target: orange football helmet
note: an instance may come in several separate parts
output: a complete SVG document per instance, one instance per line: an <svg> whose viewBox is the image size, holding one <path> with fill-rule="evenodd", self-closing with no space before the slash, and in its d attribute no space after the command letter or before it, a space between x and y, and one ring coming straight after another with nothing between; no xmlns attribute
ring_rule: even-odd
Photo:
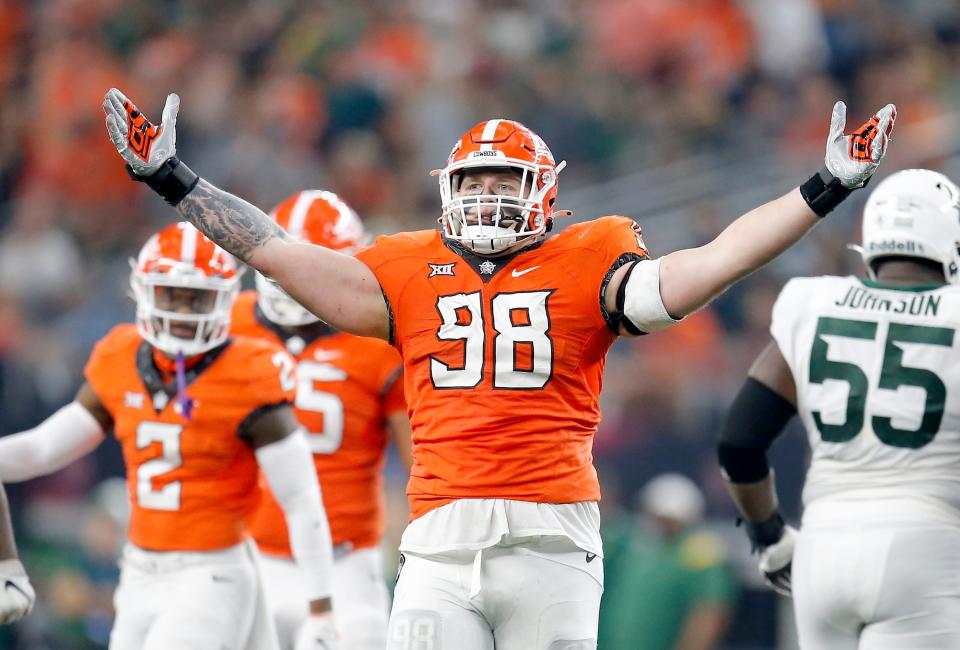
<svg viewBox="0 0 960 650"><path fill-rule="evenodd" d="M181 353L185 356L201 354L224 342L229 334L231 308L239 290L239 270L235 259L187 222L181 222L169 226L151 237L142 248L136 260L132 261L131 285L137 305L136 324L140 335L153 346L170 355Z"/></svg>
<svg viewBox="0 0 960 650"><path fill-rule="evenodd" d="M271 216L293 237L350 255L366 245L368 238L360 218L345 202L332 192L317 190L304 190L289 197L272 210ZM258 272L255 277L259 308L270 321L281 325L294 327L317 322L318 318L293 299L275 283Z"/></svg>
<svg viewBox="0 0 960 650"><path fill-rule="evenodd" d="M438 172L443 213L440 219L446 238L460 242L476 253L486 255L501 254L522 247L549 230L557 196L557 178L566 162L556 163L548 147L538 135L519 122L505 119L493 119L477 124L456 142L443 169ZM459 192L465 174L473 170L506 171L518 172L520 190L515 194L468 194Z"/></svg>

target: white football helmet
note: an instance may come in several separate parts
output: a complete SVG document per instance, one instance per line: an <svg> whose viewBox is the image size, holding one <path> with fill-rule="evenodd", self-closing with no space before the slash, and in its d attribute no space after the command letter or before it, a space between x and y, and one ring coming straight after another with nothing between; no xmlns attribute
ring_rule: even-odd
<svg viewBox="0 0 960 650"><path fill-rule="evenodd" d="M505 119L492 119L477 124L456 142L443 169L434 172L439 178L443 214L440 220L446 238L458 242L480 255L501 255L529 244L550 230L558 189L557 180L566 163L555 163L552 153L540 137L521 123ZM465 173L484 170L513 171L519 178L518 194L470 194L460 192ZM484 216L491 221L484 224Z"/></svg>
<svg viewBox="0 0 960 650"><path fill-rule="evenodd" d="M875 280L873 264L878 258L895 256L916 257L931 260L942 264L945 278L949 283L960 283L960 188L943 174L925 169L908 169L893 174L881 182L870 195L864 210L862 229L862 246L850 246L861 254L869 276Z"/></svg>
<svg viewBox="0 0 960 650"><path fill-rule="evenodd" d="M351 256L367 243L368 236L357 213L333 192L318 190L304 190L291 195L272 210L270 216L293 237ZM320 320L270 279L257 272L255 279L259 307L269 321L283 326L294 327L315 323Z"/></svg>
<svg viewBox="0 0 960 650"><path fill-rule="evenodd" d="M171 225L151 237L143 247L133 265L130 281L136 303L136 325L141 336L156 348L171 355L181 353L186 356L201 354L221 344L228 338L233 304L239 290L240 273L235 259L188 223L180 222Z"/></svg>

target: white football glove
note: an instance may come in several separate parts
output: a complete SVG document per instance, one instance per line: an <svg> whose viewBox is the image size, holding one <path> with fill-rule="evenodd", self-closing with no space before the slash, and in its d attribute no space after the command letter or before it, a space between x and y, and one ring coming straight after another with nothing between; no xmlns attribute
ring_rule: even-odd
<svg viewBox="0 0 960 650"><path fill-rule="evenodd" d="M23 566L19 560L14 559L0 561L0 624L10 624L18 621L31 612L35 599L35 593Z"/></svg>
<svg viewBox="0 0 960 650"><path fill-rule="evenodd" d="M132 171L139 176L149 176L155 173L165 161L176 154L176 120L180 102L178 95L171 93L167 97L159 127L152 124L122 92L112 87L105 95L103 106L106 116L106 126L111 140Z"/></svg>
<svg viewBox="0 0 960 650"><path fill-rule="evenodd" d="M825 157L825 165L829 172L838 179L845 188L852 189L863 187L877 168L886 151L891 133L896 117L896 107L891 103L881 109L868 121L849 135L844 135L846 120L846 105L841 101L837 101L833 109Z"/></svg>
<svg viewBox="0 0 960 650"><path fill-rule="evenodd" d="M295 644L295 650L340 650L339 636L332 615L325 615L312 615L300 626Z"/></svg>
<svg viewBox="0 0 960 650"><path fill-rule="evenodd" d="M791 576L792 564L792 559L797 538L797 530L787 524L783 530L783 534L779 541L774 544L758 549L758 565L765 582L779 594L789 597L792 592L792 580Z"/></svg>

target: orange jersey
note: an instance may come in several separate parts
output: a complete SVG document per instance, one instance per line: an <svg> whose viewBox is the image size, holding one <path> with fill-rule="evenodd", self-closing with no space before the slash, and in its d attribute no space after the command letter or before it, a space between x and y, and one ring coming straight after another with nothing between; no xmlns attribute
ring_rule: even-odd
<svg viewBox="0 0 960 650"><path fill-rule="evenodd" d="M295 405L298 419L308 431L334 545L348 543L355 549L379 545L384 525L384 504L382 476L387 438L385 426L387 414L405 410L400 356L386 342L330 330L322 324L297 330L301 333L314 332L311 340L292 335L269 322L257 307L257 293L245 291L236 301L232 317L232 332L285 344L296 360L297 391ZM262 551L289 557L290 551L285 520L265 481L261 481L263 497L250 522L251 533Z"/></svg>
<svg viewBox="0 0 960 650"><path fill-rule="evenodd" d="M238 435L246 418L263 407L292 402L292 376L281 379L281 373L293 363L287 353L271 343L254 339L235 338L212 350L186 372L187 395L194 401L190 420L186 419L173 399L176 385L164 384L153 358L153 348L139 336L134 325L119 325L97 343L86 366L85 377L114 420L115 435L120 442L126 466L131 512L129 539L140 548L158 551L201 551L221 549L240 543L244 538L245 520L259 496L256 488L258 468L252 447Z"/></svg>
<svg viewBox="0 0 960 650"><path fill-rule="evenodd" d="M373 270L390 305L393 341L403 357L406 393L413 431L413 464L408 490L413 518L459 498L499 498L554 503L599 500L599 484L592 463L592 440L600 419L599 397L606 353L616 336L601 305L601 293L613 270L627 261L646 257L633 221L620 217L607 217L575 225L515 255L498 258L480 258L444 240L439 232L430 230L379 238L356 256Z"/></svg>

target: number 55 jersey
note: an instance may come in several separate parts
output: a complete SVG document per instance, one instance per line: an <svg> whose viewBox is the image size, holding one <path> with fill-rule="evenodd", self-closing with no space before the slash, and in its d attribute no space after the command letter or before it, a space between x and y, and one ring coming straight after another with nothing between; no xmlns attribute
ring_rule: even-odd
<svg viewBox="0 0 960 650"><path fill-rule="evenodd" d="M960 287L949 285L909 288L898 288L852 277L795 278L785 286L774 306L771 331L796 380L798 412L807 430L813 458L804 490L805 505L821 500L881 500L891 497L917 496L926 501L949 505L960 512L960 352L955 331L960 327Z"/></svg>
<svg viewBox="0 0 960 650"><path fill-rule="evenodd" d="M590 448L600 418L599 397L606 353L616 336L601 305L601 294L615 267L647 256L632 220L620 217L608 217L570 226L560 233L510 256L479 257L443 238L437 231L423 231L380 238L355 256L373 270L384 292L392 320L392 340L403 358L406 396L413 430L413 462L408 491L413 519L460 499L491 499L558 504L599 501L600 490ZM654 288L650 299L659 303L659 292Z"/></svg>

